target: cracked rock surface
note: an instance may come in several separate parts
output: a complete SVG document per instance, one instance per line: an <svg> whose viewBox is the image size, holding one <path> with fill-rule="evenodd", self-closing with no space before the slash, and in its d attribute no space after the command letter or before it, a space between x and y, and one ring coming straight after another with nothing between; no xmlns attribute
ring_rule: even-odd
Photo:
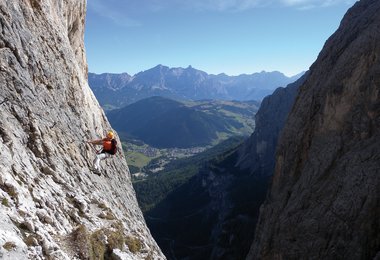
<svg viewBox="0 0 380 260"><path fill-rule="evenodd" d="M379 259L380 251L380 107L380 1L363 0L356 3L345 16L339 28L327 41L317 60L310 69L310 73L301 89L287 121L277 148L276 163L272 186L266 201L262 207L253 245L247 259Z"/></svg>
<svg viewBox="0 0 380 260"><path fill-rule="evenodd" d="M128 167L121 153L101 163L106 172L100 177L89 172L95 153L84 141L102 137L111 127L87 83L87 67L83 39L86 4L85 0L15 0L11 1L0 1L0 202L0 259L92 259L105 255L113 255L119 259L163 259L163 255L151 236L137 203L131 183Z"/></svg>

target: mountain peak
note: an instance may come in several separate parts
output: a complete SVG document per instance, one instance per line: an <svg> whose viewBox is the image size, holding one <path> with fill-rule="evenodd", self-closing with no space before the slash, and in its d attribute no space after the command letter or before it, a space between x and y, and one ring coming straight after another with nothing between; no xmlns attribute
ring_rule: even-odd
<svg viewBox="0 0 380 260"><path fill-rule="evenodd" d="M161 64L159 64L157 65L151 69L154 70L164 70L162 69L166 70L170 68L169 67Z"/></svg>
<svg viewBox="0 0 380 260"><path fill-rule="evenodd" d="M170 68L160 64L155 67L137 74L121 87L114 86L118 80L107 80L99 76L97 77L89 76L89 83L96 95L102 106L109 105L119 107L147 97L160 95L180 100L187 99L193 100L210 99L235 100L245 101L250 100L260 100L267 95L271 94L276 87L285 86L297 79L295 78L289 78L279 72L268 72L254 73L250 75L244 74L237 76L229 76L224 73L217 75L208 74L204 71L198 70L189 65L187 68ZM111 94L109 92L100 90L108 88L119 91Z"/></svg>

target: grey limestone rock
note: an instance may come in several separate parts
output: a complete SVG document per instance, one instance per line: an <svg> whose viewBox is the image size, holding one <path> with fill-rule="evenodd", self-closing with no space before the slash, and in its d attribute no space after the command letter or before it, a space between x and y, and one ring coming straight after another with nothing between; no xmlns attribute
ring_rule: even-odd
<svg viewBox="0 0 380 260"><path fill-rule="evenodd" d="M142 259L148 256L158 259L165 258L151 236L137 203L131 183L128 167L123 156L119 154L103 162L103 167L107 167L107 176L97 177L89 171L95 154L84 141L101 137L110 129L110 125L87 83L87 66L83 41L86 4L85 0L64 0L60 1L46 0L0 1L0 202L0 254L2 259L74 259L84 253L67 242L81 238L74 230L87 230L88 237L82 236L85 241L91 242L90 236L101 230L105 234L113 235L118 234L121 242L123 237L131 234L144 242L141 251L133 253L125 250L126 246L120 245L120 250L131 259ZM102 219L97 216L105 203L114 217L113 219ZM113 230L112 226L118 226L118 232L105 230ZM11 249L3 245L12 245ZM105 201L102 205L97 201Z"/></svg>

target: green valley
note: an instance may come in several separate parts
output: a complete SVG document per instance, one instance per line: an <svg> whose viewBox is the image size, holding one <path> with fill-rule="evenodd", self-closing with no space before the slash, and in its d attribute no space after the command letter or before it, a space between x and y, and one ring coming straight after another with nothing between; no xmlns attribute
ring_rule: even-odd
<svg viewBox="0 0 380 260"><path fill-rule="evenodd" d="M112 125L118 132L122 140L139 140L152 147L163 149L170 148L179 148L183 149L212 146L230 137L238 135L243 136L248 136L253 132L254 126L254 114L258 111L259 102L253 101L216 101L212 100L200 101L190 101L182 102L160 97L151 97L137 102L120 109L110 111L106 114Z"/></svg>
<svg viewBox="0 0 380 260"><path fill-rule="evenodd" d="M171 192L185 183L199 171L207 162L220 160L219 156L233 150L243 142L244 138L240 136L234 136L222 142L217 145L191 156L180 159L173 159L167 162L164 167L161 167L158 171L156 165L158 161L160 161L159 157L152 159L148 165L143 168L144 174L140 172L132 174L133 178L133 185L136 191L138 201L141 208L144 212L152 208L161 201Z"/></svg>

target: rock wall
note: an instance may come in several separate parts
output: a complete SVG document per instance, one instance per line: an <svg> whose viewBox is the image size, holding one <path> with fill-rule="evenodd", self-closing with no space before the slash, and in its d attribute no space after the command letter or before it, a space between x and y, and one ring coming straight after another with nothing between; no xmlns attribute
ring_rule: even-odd
<svg viewBox="0 0 380 260"><path fill-rule="evenodd" d="M99 177L89 172L95 153L84 141L101 137L111 128L87 83L87 67L83 39L86 4L85 0L15 0L0 2L0 184L0 259L64 259L87 258L94 259L112 255L121 259L159 259L164 257L149 232L137 203L130 179L128 167L121 153L102 162L106 173Z"/></svg>
<svg viewBox="0 0 380 260"><path fill-rule="evenodd" d="M240 148L238 152L238 159L236 163L236 167L242 170L247 170L252 174L262 177L267 177L272 176L275 162L275 152L277 145L279 135L284 126L286 120L298 93L299 86L303 84L308 73L307 71L302 77L295 82L288 85L284 88L281 87L276 89L272 94L264 98L262 102L259 110L255 116L255 121L256 125L254 133L250 137Z"/></svg>
<svg viewBox="0 0 380 260"><path fill-rule="evenodd" d="M374 259L380 257L380 152L380 2L372 0L361 0L352 7L345 16L339 28L326 43L317 60L310 69L310 74L301 88L300 93L286 123L277 151L275 172L270 193L265 203L262 207L254 241L247 259Z"/></svg>

